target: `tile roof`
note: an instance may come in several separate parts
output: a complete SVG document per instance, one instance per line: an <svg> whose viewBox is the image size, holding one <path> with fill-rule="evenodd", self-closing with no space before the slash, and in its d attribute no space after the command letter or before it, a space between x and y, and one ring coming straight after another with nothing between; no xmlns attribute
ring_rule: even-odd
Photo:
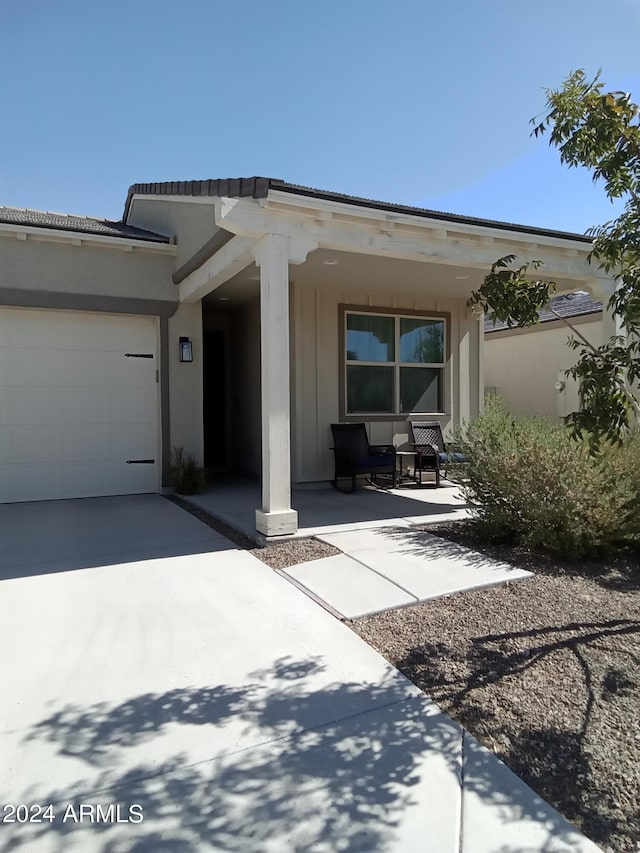
<svg viewBox="0 0 640 853"><path fill-rule="evenodd" d="M551 298L550 307L562 317L569 318L602 312L603 303L599 301L594 301L586 291L577 291L572 293L559 295ZM497 321L494 325L488 317L484 321L485 333L503 330L508 328L506 323ZM546 309L539 312L539 318L541 323L553 321L558 319L552 311Z"/></svg>
<svg viewBox="0 0 640 853"><path fill-rule="evenodd" d="M253 177L146 183L133 184L129 189L123 216L126 222L133 195L169 195L190 197L211 196L266 198L270 189L299 195L393 212L410 214L445 221L477 225L499 229L574 240L590 244L593 239L584 235L524 225L437 211L425 208L386 202L289 183L279 179L257 176Z"/></svg>
<svg viewBox="0 0 640 853"><path fill-rule="evenodd" d="M61 230L67 231L154 242L169 243L169 237L148 231L117 221L26 209L0 206L0 223Z"/></svg>

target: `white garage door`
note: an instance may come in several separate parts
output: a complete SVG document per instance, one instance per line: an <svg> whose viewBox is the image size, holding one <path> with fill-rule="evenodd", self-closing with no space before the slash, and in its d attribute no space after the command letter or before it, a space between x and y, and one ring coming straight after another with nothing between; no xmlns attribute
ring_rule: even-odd
<svg viewBox="0 0 640 853"><path fill-rule="evenodd" d="M151 492L158 491L158 445L157 322L155 318L52 310L0 308L0 502L7 502Z"/></svg>

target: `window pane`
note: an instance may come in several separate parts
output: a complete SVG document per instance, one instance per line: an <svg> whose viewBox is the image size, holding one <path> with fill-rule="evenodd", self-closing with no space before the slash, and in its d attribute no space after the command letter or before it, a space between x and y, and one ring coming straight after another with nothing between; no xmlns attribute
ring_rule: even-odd
<svg viewBox="0 0 640 853"><path fill-rule="evenodd" d="M442 369L436 368L400 368L400 412L443 412L442 397Z"/></svg>
<svg viewBox="0 0 640 853"><path fill-rule="evenodd" d="M393 367L361 366L347 365L347 413L357 413L378 412L391 413L393 409Z"/></svg>
<svg viewBox="0 0 640 853"><path fill-rule="evenodd" d="M369 315L363 315L347 314L346 356L348 361L361 361L384 362L394 361L395 357L394 348L395 322L393 317L384 317Z"/></svg>
<svg viewBox="0 0 640 853"><path fill-rule="evenodd" d="M405 363L444 363L444 321L400 318L400 362Z"/></svg>

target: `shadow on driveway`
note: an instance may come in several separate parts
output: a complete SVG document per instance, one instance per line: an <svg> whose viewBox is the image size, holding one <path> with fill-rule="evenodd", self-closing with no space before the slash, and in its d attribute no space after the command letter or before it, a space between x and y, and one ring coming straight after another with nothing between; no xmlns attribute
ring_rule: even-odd
<svg viewBox="0 0 640 853"><path fill-rule="evenodd" d="M374 685L348 681L311 689L308 679L325 666L321 657L297 660L286 656L267 669L253 672L245 685L216 684L140 695L117 705L70 706L37 723L25 736L26 741L40 740L53 744L58 753L78 760L78 767L99 769L98 782L90 791L82 782L38 792L41 803L121 803L125 814L132 802L143 806L145 822L135 825L55 823L11 828L6 850L90 850L94 853L198 853L203 850L248 851L389 851L401 849L459 849L455 840L459 815L451 793L460 787L461 729L421 696L407 697L405 686L396 679ZM493 763L485 758L468 763L464 786L499 810L504 825L525 819L538 822L553 849L572 849L577 837L570 827L535 797L515 801L509 790L496 791ZM232 720L240 723L251 742L249 748L219 754L194 765L179 751L159 762L127 762L127 752L138 756L140 746L168 731L183 730L185 739L194 728L223 726ZM114 775L115 760L123 754L128 769ZM345 708L362 706L372 710L345 717ZM440 833L443 819L452 835L453 846ZM261 743L254 741L256 728L265 733ZM408 821L414 834L406 836Z"/></svg>
<svg viewBox="0 0 640 853"><path fill-rule="evenodd" d="M224 550L234 547L229 541L159 495L141 495L11 504L0 505L0 580L139 561Z"/></svg>

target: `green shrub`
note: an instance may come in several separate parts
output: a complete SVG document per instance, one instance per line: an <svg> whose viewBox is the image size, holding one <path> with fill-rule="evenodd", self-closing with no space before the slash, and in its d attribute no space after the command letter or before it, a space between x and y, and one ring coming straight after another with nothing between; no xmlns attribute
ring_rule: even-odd
<svg viewBox="0 0 640 853"><path fill-rule="evenodd" d="M198 493L206 484L206 473L204 469L198 465L194 455L187 452L181 447L178 447L173 450L171 457L171 466L169 472L169 479L170 485L174 487L179 494L189 495Z"/></svg>
<svg viewBox="0 0 640 853"><path fill-rule="evenodd" d="M608 447L597 457L590 456L586 445L572 438L568 428L544 419L510 417L500 399L494 397L487 400L484 415L467 427L459 439L468 463L462 487L467 500L475 509L475 531L483 538L496 541L513 541L573 559L594 555L615 544L637 542L640 538L640 435L634 434L621 447Z"/></svg>

